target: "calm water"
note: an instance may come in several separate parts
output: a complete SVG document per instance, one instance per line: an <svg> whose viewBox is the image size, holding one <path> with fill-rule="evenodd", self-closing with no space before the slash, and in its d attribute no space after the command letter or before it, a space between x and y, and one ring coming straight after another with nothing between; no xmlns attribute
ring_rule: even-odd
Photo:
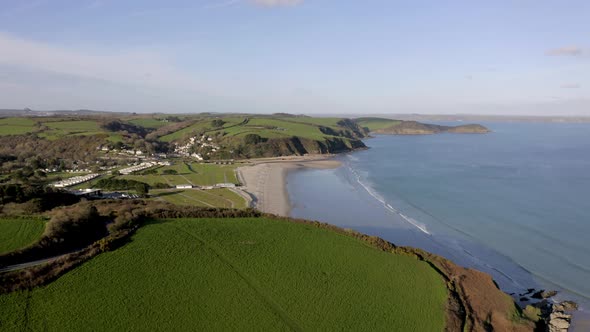
<svg viewBox="0 0 590 332"><path fill-rule="evenodd" d="M586 312L590 305L590 124L559 124L487 123L494 133L485 135L381 136L364 141L371 149L339 157L345 164L337 170L307 170L291 173L288 178L288 188L293 207L292 216L320 220L383 237L397 244L420 247L447 257L461 264L491 273L506 292L519 292L530 287L561 290L560 299L576 299Z"/></svg>

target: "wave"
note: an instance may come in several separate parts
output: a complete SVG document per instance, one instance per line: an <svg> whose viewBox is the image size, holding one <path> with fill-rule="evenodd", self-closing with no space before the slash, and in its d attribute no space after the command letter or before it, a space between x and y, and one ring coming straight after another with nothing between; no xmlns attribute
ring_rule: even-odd
<svg viewBox="0 0 590 332"><path fill-rule="evenodd" d="M347 168L354 177L357 183L371 196L383 205L385 209L399 216L405 221L427 235L428 235L431 240L449 250L449 254L454 250L457 254L460 252L469 257L472 263L480 268L484 268L490 271L495 271L497 275L504 277L507 280L514 286L521 289L525 289L525 287L518 281L501 269L488 263L470 252L463 246L457 243L454 246L449 243L442 243L434 237L424 224L419 222L415 219L405 214L391 205L378 193L368 184L363 181L363 177L351 165L347 165ZM520 268L526 271L525 267L515 264ZM455 228L449 225L453 230ZM459 229L460 233L465 233L460 230ZM422 211L429 215L426 211Z"/></svg>
<svg viewBox="0 0 590 332"><path fill-rule="evenodd" d="M354 176L358 184L362 186L368 194L374 198L379 202L389 211L400 216L404 220L424 233L430 236L432 235L428 230L425 225L419 222L414 219L403 214L403 213L392 206L380 195L367 184L363 182L361 176L355 169L348 165L348 169Z"/></svg>

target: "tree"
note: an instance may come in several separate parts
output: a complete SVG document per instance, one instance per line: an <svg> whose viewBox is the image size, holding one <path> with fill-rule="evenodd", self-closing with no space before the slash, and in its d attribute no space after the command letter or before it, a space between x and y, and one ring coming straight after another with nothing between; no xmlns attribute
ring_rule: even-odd
<svg viewBox="0 0 590 332"><path fill-rule="evenodd" d="M247 134L246 136L245 134L244 140L245 144L250 145L257 144L261 142L262 142L262 137L256 134Z"/></svg>
<svg viewBox="0 0 590 332"><path fill-rule="evenodd" d="M216 119L212 121L211 124L214 128L218 128L223 126L225 123L226 122L220 119Z"/></svg>
<svg viewBox="0 0 590 332"><path fill-rule="evenodd" d="M143 183L137 183L135 186L135 191L140 195L144 196L148 194L149 192L149 187L147 184Z"/></svg>

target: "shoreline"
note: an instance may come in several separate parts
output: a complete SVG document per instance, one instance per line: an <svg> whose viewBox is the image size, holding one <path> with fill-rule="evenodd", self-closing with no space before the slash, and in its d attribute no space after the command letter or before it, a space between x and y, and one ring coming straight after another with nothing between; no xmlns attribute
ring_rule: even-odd
<svg viewBox="0 0 590 332"><path fill-rule="evenodd" d="M343 163L333 159L336 155L309 155L307 156L294 156L258 159L248 160L248 165L241 166L236 169L238 178L242 185L242 191L248 194L251 198L249 205L258 209L263 212L287 217L290 215L291 205L287 189L287 178L288 172L292 170L308 168L315 169L334 169L340 167Z"/></svg>

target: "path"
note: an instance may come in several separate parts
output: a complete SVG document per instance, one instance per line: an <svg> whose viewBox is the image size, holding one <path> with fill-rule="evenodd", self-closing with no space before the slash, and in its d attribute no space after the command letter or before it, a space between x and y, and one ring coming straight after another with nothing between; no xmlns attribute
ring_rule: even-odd
<svg viewBox="0 0 590 332"><path fill-rule="evenodd" d="M263 288L258 284L256 279L252 278L242 271L230 260L222 254L220 250L216 248L199 236L175 224L174 227L201 243L215 255L219 260L225 264L241 278L261 299L292 331L302 331L301 327L288 314L273 298L264 292Z"/></svg>

